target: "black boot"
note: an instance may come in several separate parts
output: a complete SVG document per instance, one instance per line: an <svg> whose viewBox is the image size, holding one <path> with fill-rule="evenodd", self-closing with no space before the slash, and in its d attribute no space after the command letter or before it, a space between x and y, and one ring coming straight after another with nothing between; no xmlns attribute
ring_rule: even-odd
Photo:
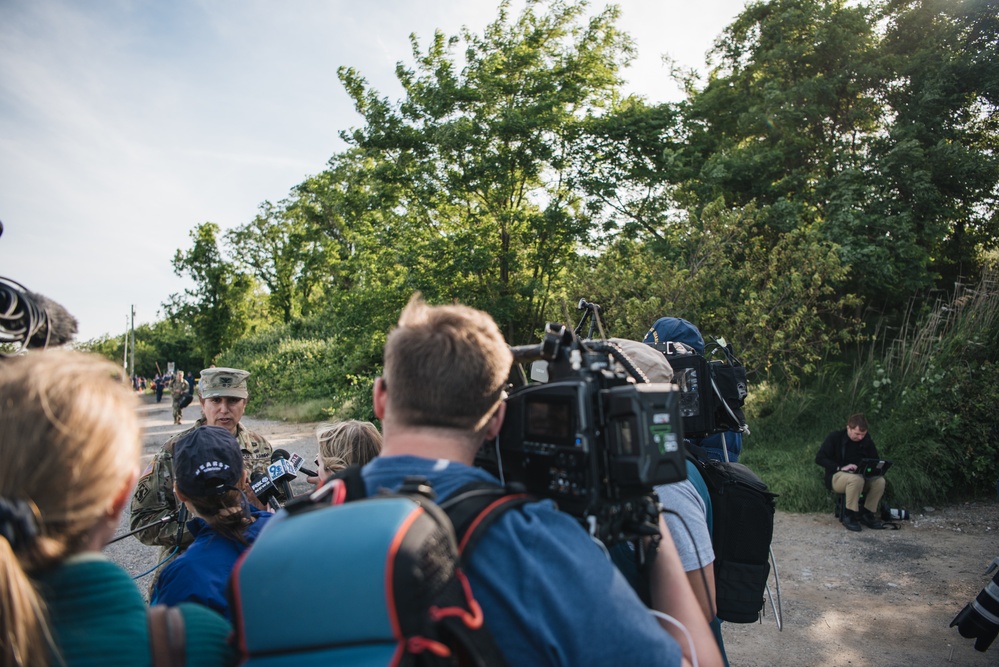
<svg viewBox="0 0 999 667"><path fill-rule="evenodd" d="M861 508L860 515L860 521L866 526L872 529L880 529L884 528L883 523L879 520L877 516L865 508Z"/></svg>
<svg viewBox="0 0 999 667"><path fill-rule="evenodd" d="M842 520L842 522L846 529L857 532L863 530L857 520L857 513L848 509L844 509Z"/></svg>

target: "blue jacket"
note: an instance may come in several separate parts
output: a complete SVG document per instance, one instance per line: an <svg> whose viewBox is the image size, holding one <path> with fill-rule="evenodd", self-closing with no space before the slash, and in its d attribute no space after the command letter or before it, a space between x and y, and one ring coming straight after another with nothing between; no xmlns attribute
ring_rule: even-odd
<svg viewBox="0 0 999 667"><path fill-rule="evenodd" d="M486 623L509 665L680 665L680 647L647 610L629 584L574 517L557 510L553 502L544 500L506 511L485 532L464 568L474 595L484 611ZM427 478L441 501L471 481L498 481L485 471L450 461L398 456L375 458L362 469L368 495L374 495L380 488L397 489L408 474Z"/></svg>
<svg viewBox="0 0 999 667"><path fill-rule="evenodd" d="M176 605L182 602L196 602L217 611L231 621L226 593L229 577L236 562L247 546L221 536L202 519L196 518L187 522L187 527L196 538L184 553L165 567L155 585L150 604ZM252 544L272 514L251 507L251 513L255 520L243 533L248 543Z"/></svg>

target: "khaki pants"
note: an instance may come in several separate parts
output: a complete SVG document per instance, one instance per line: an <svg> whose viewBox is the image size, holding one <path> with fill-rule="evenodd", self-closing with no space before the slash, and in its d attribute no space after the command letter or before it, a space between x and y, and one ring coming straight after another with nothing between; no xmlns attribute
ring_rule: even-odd
<svg viewBox="0 0 999 667"><path fill-rule="evenodd" d="M877 514L878 507L885 490L886 483L883 476L865 479L861 474L840 471L835 473L832 478L832 490L837 493L845 493L845 508L856 513L859 509L859 498L862 492L866 495L864 506L868 511Z"/></svg>

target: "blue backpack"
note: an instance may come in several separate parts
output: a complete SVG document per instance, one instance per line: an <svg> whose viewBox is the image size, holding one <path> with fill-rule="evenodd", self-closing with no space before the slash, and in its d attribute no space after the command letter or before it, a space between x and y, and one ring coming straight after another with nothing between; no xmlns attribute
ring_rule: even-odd
<svg viewBox="0 0 999 667"><path fill-rule="evenodd" d="M487 526L505 510L529 501L529 496L490 483L474 483L462 488L440 505L434 502L432 490L423 478L410 480L398 492L366 497L359 467L350 467L316 492L293 499L277 514L237 564L230 580L230 594L237 648L243 665L274 667L285 665L423 665L432 666L471 665L482 667L505 664L460 566Z"/></svg>

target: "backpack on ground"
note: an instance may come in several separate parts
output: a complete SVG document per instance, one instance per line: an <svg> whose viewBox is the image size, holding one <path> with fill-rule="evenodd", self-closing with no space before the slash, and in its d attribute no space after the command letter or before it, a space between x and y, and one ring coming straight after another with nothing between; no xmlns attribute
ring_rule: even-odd
<svg viewBox="0 0 999 667"><path fill-rule="evenodd" d="M503 665L503 661L460 566L488 525L506 510L532 500L528 496L488 482L468 484L438 506L429 485L421 478L408 480L398 492L367 497L359 468L351 466L315 493L291 500L273 519L237 564L230 580L231 607L241 664L274 667L282 665Z"/></svg>
<svg viewBox="0 0 999 667"><path fill-rule="evenodd" d="M770 492L767 486L754 472L744 465L708 459L703 449L688 444L688 458L697 467L707 486L712 507L712 543L715 554L714 569L716 589L717 617L725 621L743 623L756 622L765 602L764 596L770 571L769 557L774 525L776 494Z"/></svg>

